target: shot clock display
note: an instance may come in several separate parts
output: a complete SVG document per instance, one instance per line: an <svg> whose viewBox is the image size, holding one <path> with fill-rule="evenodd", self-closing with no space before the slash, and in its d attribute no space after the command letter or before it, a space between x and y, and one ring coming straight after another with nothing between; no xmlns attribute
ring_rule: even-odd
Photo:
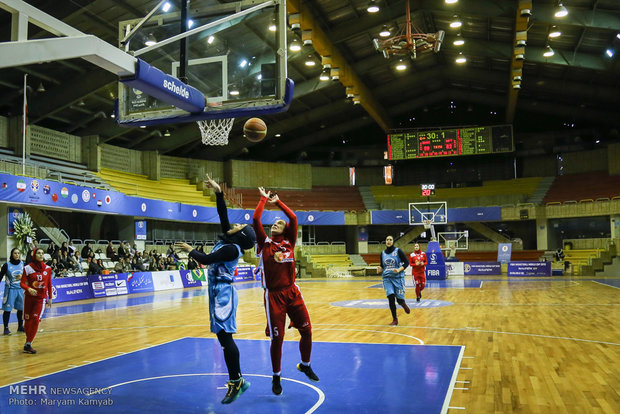
<svg viewBox="0 0 620 414"><path fill-rule="evenodd" d="M424 196L431 197L429 196L435 195L435 184L421 184L421 195Z"/></svg>
<svg viewBox="0 0 620 414"><path fill-rule="evenodd" d="M397 160L464 155L503 153L514 151L512 125L501 125L499 126L491 126L425 131L397 131L388 135L388 159Z"/></svg>

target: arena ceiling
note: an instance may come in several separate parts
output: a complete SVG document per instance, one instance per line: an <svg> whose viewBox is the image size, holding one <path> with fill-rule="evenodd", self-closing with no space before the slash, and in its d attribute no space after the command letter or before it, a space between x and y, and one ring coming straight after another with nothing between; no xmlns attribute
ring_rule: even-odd
<svg viewBox="0 0 620 414"><path fill-rule="evenodd" d="M352 158L381 162L386 141L385 128L421 128L439 126L514 124L519 144L527 147L526 139L547 132L555 136L571 135L571 131L592 130L598 138L617 142L620 123L620 66L617 55L608 57L606 50L620 53L620 0L564 0L569 15L561 19L553 16L557 0L461 0L450 6L442 0L410 0L413 23L427 34L445 30L446 36L439 53L419 54L404 72L395 71L395 59L387 60L375 48L372 41L385 24L394 33L405 24L406 0L379 0L380 12L367 13L368 0L289 0L288 10L301 13L314 29L325 34L321 47L328 47L342 56L357 81L355 88L362 91L359 106L346 98L345 87L338 81L319 81L321 67L309 68L303 64L305 53L289 54L288 74L296 83L295 97L288 112L264 117L269 129L268 137L260 144L251 144L239 135L244 118L236 121L228 146L207 148L201 144L198 127L193 123L144 128L120 128L111 117L117 80L114 75L81 59L44 63L0 70L0 116L21 115L23 74L29 74L29 122L79 136L100 135L101 142L139 150L156 150L165 155L222 160L233 158L261 160L324 163L353 162ZM119 21L143 17L158 1L132 0L33 0L28 3L80 30L116 45ZM10 41L11 14L0 9L0 42ZM527 32L524 61L515 60L517 32ZM449 27L456 14L462 22L460 32L466 43L460 47L454 46L453 41L458 31ZM51 36L34 25L29 25L29 39ZM521 66L522 71L521 89L513 89L514 69ZM548 36L553 25L557 25L563 35L550 40ZM460 50L468 61L461 66L454 62ZM542 56L548 43L556 54L549 58ZM529 19L520 12L524 7L532 10ZM199 8L201 1L193 0L189 9ZM164 136L165 129L170 131L171 137Z"/></svg>

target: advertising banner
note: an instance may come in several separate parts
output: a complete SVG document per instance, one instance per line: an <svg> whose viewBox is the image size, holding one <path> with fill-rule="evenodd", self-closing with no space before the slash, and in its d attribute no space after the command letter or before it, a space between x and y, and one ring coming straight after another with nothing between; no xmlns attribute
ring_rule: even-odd
<svg viewBox="0 0 620 414"><path fill-rule="evenodd" d="M445 261L438 241L433 241L428 243L426 254L428 263L425 270L426 278L432 280L443 280L447 278Z"/></svg>
<svg viewBox="0 0 620 414"><path fill-rule="evenodd" d="M254 280L254 274L253 272L254 266L239 266L241 267L237 267L237 273L234 277L234 281L241 281Z"/></svg>
<svg viewBox="0 0 620 414"><path fill-rule="evenodd" d="M53 303L93 298L93 293L87 277L68 277L64 278L58 278L52 279L52 295Z"/></svg>
<svg viewBox="0 0 620 414"><path fill-rule="evenodd" d="M498 262L464 262L464 275L501 275L501 264Z"/></svg>
<svg viewBox="0 0 620 414"><path fill-rule="evenodd" d="M498 246L498 252L497 261L501 263L506 263L510 262L511 256L511 250L512 244L510 243L499 243Z"/></svg>
<svg viewBox="0 0 620 414"><path fill-rule="evenodd" d="M445 268L446 266L446 272L447 276L460 275L464 275L464 263L462 262L450 262L446 261Z"/></svg>
<svg viewBox="0 0 620 414"><path fill-rule="evenodd" d="M159 271L157 272L151 272L154 288L154 290L157 291L175 289L183 289L183 283L179 271Z"/></svg>
<svg viewBox="0 0 620 414"><path fill-rule="evenodd" d="M90 285L93 293L93 297L97 298L100 297L107 297L128 294L127 281L128 273L119 273L121 274L97 275L91 275L87 276Z"/></svg>
<svg viewBox="0 0 620 414"><path fill-rule="evenodd" d="M551 262L508 262L508 276L551 276Z"/></svg>
<svg viewBox="0 0 620 414"><path fill-rule="evenodd" d="M206 269L195 269L191 271L189 270L181 270L179 271L182 282L184 288L196 287L203 286L199 278L195 277L193 272L200 272L204 273Z"/></svg>
<svg viewBox="0 0 620 414"><path fill-rule="evenodd" d="M14 233L14 222L20 218L23 214L24 210L19 208L13 207L9 207L8 210L8 235L13 235Z"/></svg>
<svg viewBox="0 0 620 414"><path fill-rule="evenodd" d="M146 220L136 220L135 223L135 240L146 240L147 236L147 231Z"/></svg>
<svg viewBox="0 0 620 414"><path fill-rule="evenodd" d="M130 293L135 293L150 292L154 291L154 287L152 278L150 272L136 272L128 274L127 279L128 288Z"/></svg>

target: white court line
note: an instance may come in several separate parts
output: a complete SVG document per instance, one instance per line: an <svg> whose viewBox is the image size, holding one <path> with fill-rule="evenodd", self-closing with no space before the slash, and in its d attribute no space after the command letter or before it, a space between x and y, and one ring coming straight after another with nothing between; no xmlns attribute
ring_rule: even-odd
<svg viewBox="0 0 620 414"><path fill-rule="evenodd" d="M474 368L469 367L461 367L458 369L460 369L467 370L465 369L470 370Z"/></svg>
<svg viewBox="0 0 620 414"><path fill-rule="evenodd" d="M596 281L591 281L594 283L596 283L607 287L611 287L616 289L620 289L620 288L615 286L611 285Z"/></svg>
<svg viewBox="0 0 620 414"><path fill-rule="evenodd" d="M116 384L106 387L101 388L103 389L111 389L129 384L153 380L162 379L182 377L207 376L228 376L228 373L194 373L192 374L181 374L169 375L154 377L143 378ZM317 401L305 414L311 414L319 408L325 400L325 395L322 390L315 386L314 385L290 378L281 377L281 380L294 382L308 387L314 390L318 394L319 398ZM272 375L252 374L243 373L244 376L272 378ZM84 394L90 397L91 394Z"/></svg>
<svg viewBox="0 0 620 414"><path fill-rule="evenodd" d="M445 397L444 402L442 406L441 414L446 414L449 407L449 403L451 399L460 365L462 361L462 357L464 353L465 346L461 346L458 358L453 371L448 390Z"/></svg>
<svg viewBox="0 0 620 414"><path fill-rule="evenodd" d="M469 390L469 388L460 388L455 387L455 388L452 389L456 390Z"/></svg>
<svg viewBox="0 0 620 414"><path fill-rule="evenodd" d="M81 362L89 363L93 363L93 361L89 361L85 360Z"/></svg>
<svg viewBox="0 0 620 414"><path fill-rule="evenodd" d="M69 368L61 370L41 375L37 377L23 377L29 379L36 379L41 378L58 373L70 370L76 368ZM174 342L180 340L188 338L189 337L182 337L184 338L179 338L164 342L156 346L162 345ZM139 352L143 350L148 349L148 347L143 348L125 353L128 354ZM0 385L0 388L2 388L22 382L23 381L15 382L3 385ZM116 358L119 356L117 355L113 356L106 358L96 361L99 362L110 359Z"/></svg>
<svg viewBox="0 0 620 414"><path fill-rule="evenodd" d="M357 329L335 329L319 328L317 329L313 329L313 331L350 331L363 332L384 333L407 337L418 341L420 345L425 345L423 340L419 338L412 336L404 334L394 332L384 331L375 330Z"/></svg>
<svg viewBox="0 0 620 414"><path fill-rule="evenodd" d="M66 366L73 368L74 367L78 367L78 365L69 364Z"/></svg>
<svg viewBox="0 0 620 414"><path fill-rule="evenodd" d="M456 383L470 383L470 381L456 381Z"/></svg>
<svg viewBox="0 0 620 414"><path fill-rule="evenodd" d="M457 407L451 406L447 408L450 409L455 409L464 410L467 408L463 407Z"/></svg>
<svg viewBox="0 0 620 414"><path fill-rule="evenodd" d="M467 357L462 357L465 358L469 359L473 359L476 357L469 356L465 356Z"/></svg>

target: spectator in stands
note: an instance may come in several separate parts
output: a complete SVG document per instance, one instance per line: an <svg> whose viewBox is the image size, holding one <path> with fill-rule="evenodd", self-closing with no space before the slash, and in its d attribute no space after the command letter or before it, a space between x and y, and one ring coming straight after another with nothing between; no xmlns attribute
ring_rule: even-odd
<svg viewBox="0 0 620 414"><path fill-rule="evenodd" d="M129 254L132 258L133 257L137 254L137 248L136 244L133 244L129 250Z"/></svg>
<svg viewBox="0 0 620 414"><path fill-rule="evenodd" d="M82 269L81 268L80 264L82 260L79 252L76 250L70 257L71 262L73 266L73 267L78 269L78 271Z"/></svg>
<svg viewBox="0 0 620 414"><path fill-rule="evenodd" d="M68 249L67 249L63 251L61 247L61 249L58 261L60 266L64 269L68 270L72 270L73 266L70 259L68 255Z"/></svg>
<svg viewBox="0 0 620 414"><path fill-rule="evenodd" d="M118 259L118 255L117 255L112 242L110 240L106 248L106 255L109 259L113 261L117 261Z"/></svg>
<svg viewBox="0 0 620 414"><path fill-rule="evenodd" d="M128 254L126 248L124 240L120 245L117 252L118 252L118 258L120 262L120 259L124 259L127 258Z"/></svg>
<svg viewBox="0 0 620 414"><path fill-rule="evenodd" d="M161 271L165 270L165 265L164 260L162 257L158 257L160 258L156 259L156 266L154 270Z"/></svg>
<svg viewBox="0 0 620 414"><path fill-rule="evenodd" d="M88 266L88 270L87 274L90 275L101 275L103 270L97 263L93 258L89 257L87 258Z"/></svg>
<svg viewBox="0 0 620 414"><path fill-rule="evenodd" d="M199 268L198 263L191 257L189 257L188 260L187 269L189 270L193 270Z"/></svg>
<svg viewBox="0 0 620 414"><path fill-rule="evenodd" d="M128 268L124 258L121 257L117 263L115 265L114 269L116 273L122 273L126 271L127 269Z"/></svg>
<svg viewBox="0 0 620 414"><path fill-rule="evenodd" d="M49 254L51 258L57 258L57 254L59 250L59 248L54 242L50 242L47 249L47 254Z"/></svg>
<svg viewBox="0 0 620 414"><path fill-rule="evenodd" d="M49 264L52 270L52 278L59 277L64 277L64 268L59 265L58 260L54 257Z"/></svg>
<svg viewBox="0 0 620 414"><path fill-rule="evenodd" d="M409 265L409 260L403 251L394 246L394 236L388 235L385 241L386 248L381 254L381 264L377 269L377 273L383 275L383 284L388 300L390 309L393 319L389 326L394 326L398 325L398 321L395 302L402 306L406 313L409 314L410 310L404 299L405 289L404 271Z"/></svg>
<svg viewBox="0 0 620 414"><path fill-rule="evenodd" d="M90 258L94 258L94 252L90 246L90 242L86 242L81 252L81 258L85 260L90 257Z"/></svg>
<svg viewBox="0 0 620 414"><path fill-rule="evenodd" d="M174 247L172 243L171 244L170 242L169 247L166 253L166 255L169 259L170 257L174 260L172 261L175 262L179 260L179 258L174 249Z"/></svg>
<svg viewBox="0 0 620 414"><path fill-rule="evenodd" d="M97 266L101 269L101 273L99 274L106 274L105 269L106 271L106 268L104 264L102 259L97 259L96 262ZM107 273L109 273L108 271Z"/></svg>
<svg viewBox="0 0 620 414"><path fill-rule="evenodd" d="M67 252L68 254L69 249L67 243L68 242L64 242L61 244L60 253Z"/></svg>
<svg viewBox="0 0 620 414"><path fill-rule="evenodd" d="M75 246L74 246L72 241L70 241L68 247L69 251L69 255L74 255L76 251L77 250Z"/></svg>
<svg viewBox="0 0 620 414"><path fill-rule="evenodd" d="M138 271L144 272L145 270L142 259L141 258L138 252L136 255L132 258L131 265L132 269Z"/></svg>
<svg viewBox="0 0 620 414"><path fill-rule="evenodd" d="M176 263L173 257L172 256L168 256L166 259L166 270L176 270L177 268Z"/></svg>
<svg viewBox="0 0 620 414"><path fill-rule="evenodd" d="M555 253L556 262L557 261L561 261L564 259L565 255L562 248L558 248Z"/></svg>

